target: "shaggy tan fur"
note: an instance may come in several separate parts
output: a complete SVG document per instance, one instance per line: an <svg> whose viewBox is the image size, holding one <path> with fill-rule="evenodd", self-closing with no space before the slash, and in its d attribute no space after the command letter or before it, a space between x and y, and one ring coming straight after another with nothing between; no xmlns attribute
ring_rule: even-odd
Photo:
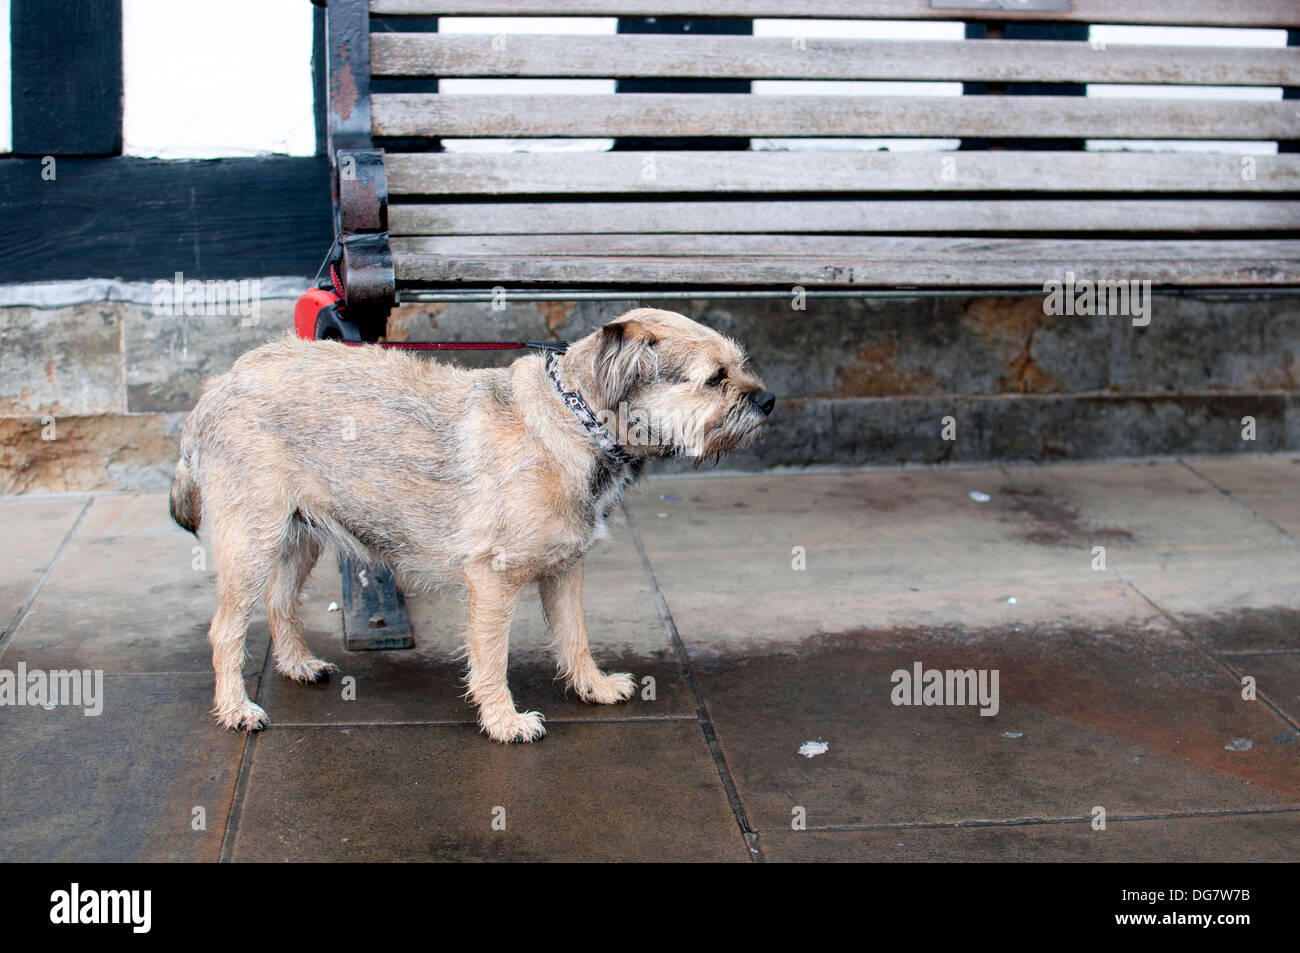
<svg viewBox="0 0 1300 953"><path fill-rule="evenodd" d="M635 688L630 674L600 672L591 657L582 611L582 555L606 533L605 519L648 457L681 454L700 460L741 446L770 413L774 399L748 369L738 344L674 312L637 308L576 343L557 361L564 389L578 392L619 437L631 465L604 454L561 398L539 355L531 354L502 369L464 370L396 351L286 338L242 355L230 372L210 382L186 424L171 497L172 515L185 529L211 531L219 605L209 631L216 681L214 715L228 728L260 729L267 714L247 697L241 673L247 623L259 597L265 598L278 671L295 680L312 682L335 666L310 655L296 614L300 591L325 544L341 547L363 559L390 563L408 590L449 583L464 585L468 596L468 689L484 731L497 742L530 741L546 733L539 712L517 712L506 679L509 629L522 589L537 581L563 677L585 701L608 704L628 699Z"/></svg>

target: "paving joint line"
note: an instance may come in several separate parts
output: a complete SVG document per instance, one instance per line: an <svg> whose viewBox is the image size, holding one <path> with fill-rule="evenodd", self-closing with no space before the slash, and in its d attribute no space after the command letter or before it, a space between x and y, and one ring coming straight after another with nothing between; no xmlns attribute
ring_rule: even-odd
<svg viewBox="0 0 1300 953"><path fill-rule="evenodd" d="M1300 542L1294 535L1272 520L1260 513L1253 507L1240 498L1233 492L1221 486L1188 463L1183 458L1178 458L1178 463L1200 479L1229 498L1252 514L1272 527L1292 542L1296 543Z"/></svg>
<svg viewBox="0 0 1300 953"><path fill-rule="evenodd" d="M664 628L669 636L690 695L696 707L697 718L729 803L752 861L758 863L766 862L756 832L751 826L707 709L707 705L697 683L691 660L658 583L630 509L624 503L622 507L634 543L650 584Z"/></svg>
<svg viewBox="0 0 1300 953"><path fill-rule="evenodd" d="M14 634L24 620L46 582L63 555L93 504L95 497L92 493L88 498L25 601L20 607L11 623L0 635L0 656L6 650Z"/></svg>
<svg viewBox="0 0 1300 953"><path fill-rule="evenodd" d="M232 863L234 841L248 785L257 732L244 732L243 747L241 751L240 761L219 853L218 863ZM268 676L272 660L272 647L269 639L265 650L263 664L258 686L257 703L265 709L270 681Z"/></svg>
<svg viewBox="0 0 1300 953"><path fill-rule="evenodd" d="M268 721L261 731L285 731L301 729L317 730L342 729L414 728L419 727L448 728L481 728L475 720L403 720L399 721L354 722L280 722ZM600 717L561 716L545 719L546 724L583 725L690 723L698 720L696 715L663 715L653 716Z"/></svg>
<svg viewBox="0 0 1300 953"><path fill-rule="evenodd" d="M909 822L857 825L836 825L806 828L809 833L844 833L876 831L975 829L1090 824L1094 818L1089 817L1035 818L991 819L927 822ZM1137 822L1163 820L1192 820L1212 818L1283 815L1300 813L1299 807L1181 812L1107 816L1106 822ZM787 833L783 828L763 829L756 832L760 834Z"/></svg>

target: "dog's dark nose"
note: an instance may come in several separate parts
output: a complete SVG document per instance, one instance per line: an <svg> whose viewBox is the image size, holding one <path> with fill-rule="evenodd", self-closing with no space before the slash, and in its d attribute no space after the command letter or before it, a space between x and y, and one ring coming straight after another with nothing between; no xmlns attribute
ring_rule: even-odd
<svg viewBox="0 0 1300 953"><path fill-rule="evenodd" d="M765 415L770 415L775 407L776 399L774 393L763 391L756 394L752 395L751 399L761 412Z"/></svg>

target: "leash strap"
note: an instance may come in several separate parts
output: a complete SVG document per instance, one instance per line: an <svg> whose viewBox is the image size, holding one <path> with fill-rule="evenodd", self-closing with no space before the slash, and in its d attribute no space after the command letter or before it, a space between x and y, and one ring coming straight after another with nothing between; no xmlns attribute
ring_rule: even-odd
<svg viewBox="0 0 1300 953"><path fill-rule="evenodd" d="M361 346L403 350L508 350L534 348L553 353L564 353L568 347L568 342L556 341L492 342L479 341L425 342L393 342L337 341L347 346Z"/></svg>

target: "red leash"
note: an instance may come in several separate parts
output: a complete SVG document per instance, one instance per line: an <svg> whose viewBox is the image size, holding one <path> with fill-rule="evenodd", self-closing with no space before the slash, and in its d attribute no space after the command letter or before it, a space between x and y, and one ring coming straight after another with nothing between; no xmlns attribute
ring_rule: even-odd
<svg viewBox="0 0 1300 953"><path fill-rule="evenodd" d="M554 344L558 342L399 342L381 341L377 342L355 341L337 341L348 346L380 347L386 349L421 350L496 350L519 349L546 344Z"/></svg>

